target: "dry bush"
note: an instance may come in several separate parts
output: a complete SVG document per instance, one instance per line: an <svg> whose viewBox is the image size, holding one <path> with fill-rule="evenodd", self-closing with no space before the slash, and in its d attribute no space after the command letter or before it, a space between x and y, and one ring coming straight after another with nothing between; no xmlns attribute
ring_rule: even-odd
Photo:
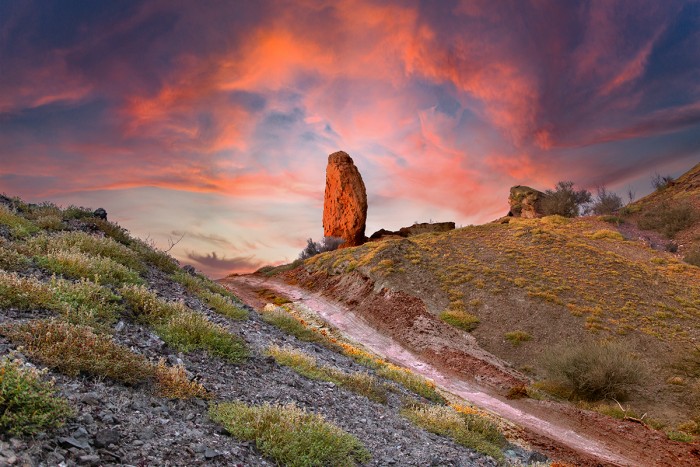
<svg viewBox="0 0 700 467"><path fill-rule="evenodd" d="M166 364L164 359L160 359L155 368L155 379L157 390L159 396L174 399L182 399L199 398L208 399L210 396L204 387L199 383L195 381L191 381L188 377L184 366L180 365L170 367Z"/></svg>

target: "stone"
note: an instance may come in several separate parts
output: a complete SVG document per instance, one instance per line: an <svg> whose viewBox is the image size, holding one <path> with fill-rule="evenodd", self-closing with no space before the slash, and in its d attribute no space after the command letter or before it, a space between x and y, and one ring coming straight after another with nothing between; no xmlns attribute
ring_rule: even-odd
<svg viewBox="0 0 700 467"><path fill-rule="evenodd" d="M107 220L107 214L106 210L102 208L97 208L93 213L94 216L104 220Z"/></svg>
<svg viewBox="0 0 700 467"><path fill-rule="evenodd" d="M182 267L183 271L189 274L189 275L196 276L196 270L194 266L190 265L186 265Z"/></svg>
<svg viewBox="0 0 700 467"><path fill-rule="evenodd" d="M365 241L365 229L367 213L367 198L365 186L361 176L351 157L342 151L329 155L326 176L323 218L324 237L339 237L345 241L340 248L362 245Z"/></svg>
<svg viewBox="0 0 700 467"><path fill-rule="evenodd" d="M72 437L59 437L58 442L64 447L69 448L73 447L84 450L89 450L90 447L86 439L81 439L79 440L71 436Z"/></svg>
<svg viewBox="0 0 700 467"><path fill-rule="evenodd" d="M98 431L95 436L95 445L102 448L110 445L111 444L117 445L120 439L120 435L119 431L112 429L103 429L105 430Z"/></svg>
<svg viewBox="0 0 700 467"><path fill-rule="evenodd" d="M545 195L544 193L530 187L517 185L511 188L509 198L510 209L508 216L512 217L533 218L538 218L544 215L541 210L541 202Z"/></svg>

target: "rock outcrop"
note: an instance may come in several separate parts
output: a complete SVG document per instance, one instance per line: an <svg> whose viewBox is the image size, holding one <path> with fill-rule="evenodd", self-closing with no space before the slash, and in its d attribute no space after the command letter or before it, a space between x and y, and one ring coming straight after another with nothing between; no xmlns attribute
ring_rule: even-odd
<svg viewBox="0 0 700 467"><path fill-rule="evenodd" d="M439 232L444 232L455 229L455 222L439 222L437 223L417 223L408 227L403 227L396 231L390 231L385 229L381 229L370 236L370 240L377 240L389 237L401 237L405 238L426 233Z"/></svg>
<svg viewBox="0 0 700 467"><path fill-rule="evenodd" d="M328 159L328 165L326 171L326 182L324 204L323 219L324 237L338 237L345 240L341 247L358 246L365 242L365 228L367 212L367 199L365 187L361 176L351 157L343 151L339 151L330 155Z"/></svg>
<svg viewBox="0 0 700 467"><path fill-rule="evenodd" d="M514 217L531 218L538 218L544 215L541 210L541 201L546 194L530 187L517 185L511 188L509 198L510 209L508 216Z"/></svg>

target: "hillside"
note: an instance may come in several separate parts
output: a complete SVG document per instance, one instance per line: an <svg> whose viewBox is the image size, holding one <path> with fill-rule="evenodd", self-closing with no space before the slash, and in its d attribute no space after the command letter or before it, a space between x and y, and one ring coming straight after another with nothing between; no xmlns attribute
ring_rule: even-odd
<svg viewBox="0 0 700 467"><path fill-rule="evenodd" d="M450 404L433 384L408 370L389 363L360 348L328 326L321 332L307 329L287 311L266 301L284 302L271 296L253 310L224 288L189 268L182 268L172 258L104 218L106 213L73 207L61 209L49 204L32 205L2 196L0 204L0 465L299 465L460 465L491 466L500 462L518 465L546 457L510 443L501 432L501 421L450 396Z"/></svg>
<svg viewBox="0 0 700 467"><path fill-rule="evenodd" d="M288 283L319 293L345 306L375 328L443 371L489 387L497 394L509 397L514 391L525 397L565 402L610 415L645 420L670 438L689 442L700 432L700 348L700 268L682 262L675 254L651 248L644 239L625 238L616 219L593 217L569 219L552 215L541 219L512 219L507 223L495 223L400 239L392 239L320 254L294 266L260 270L259 275L280 278ZM610 349L625 366L605 371L633 373L634 382L618 393L580 394L546 370L552 355L576 349ZM647 441L629 439L631 456L644 457L631 446ZM673 462L646 460L647 465L678 465ZM535 410L544 410L536 401L529 405ZM578 364L588 364L584 352Z"/></svg>

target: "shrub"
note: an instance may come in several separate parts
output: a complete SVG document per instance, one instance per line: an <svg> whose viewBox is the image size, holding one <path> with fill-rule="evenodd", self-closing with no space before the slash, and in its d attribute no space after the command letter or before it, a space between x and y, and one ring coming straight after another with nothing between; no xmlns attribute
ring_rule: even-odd
<svg viewBox="0 0 700 467"><path fill-rule="evenodd" d="M182 270L178 270L170 276L175 281L181 284L188 292L196 293L204 290L204 285L202 279L199 277L188 273Z"/></svg>
<svg viewBox="0 0 700 467"><path fill-rule="evenodd" d="M93 211L88 208L71 205L62 211L63 217L65 220L90 218L94 217Z"/></svg>
<svg viewBox="0 0 700 467"><path fill-rule="evenodd" d="M97 256L93 256L75 251L56 251L35 258L38 265L48 271L69 278L88 278L102 284L120 285L126 283L139 284L144 282L135 271L108 258Z"/></svg>
<svg viewBox="0 0 700 467"><path fill-rule="evenodd" d="M440 313L439 318L445 322L451 325L469 332L473 330L478 326L480 319L476 316L467 312L459 310L447 310Z"/></svg>
<svg viewBox="0 0 700 467"><path fill-rule="evenodd" d="M89 326L99 331L107 331L116 321L123 307L120 303L121 299L107 288L83 278L75 283L67 280L52 278L51 287L56 297L63 305L61 312L62 318L71 323Z"/></svg>
<svg viewBox="0 0 700 467"><path fill-rule="evenodd" d="M213 355L223 358L233 363L239 363L247 357L247 350L244 342L238 337L230 333L222 327L207 320L204 316L192 311L188 311L173 316L163 323L155 325L154 329L165 342L183 352L188 352L199 349L204 350Z"/></svg>
<svg viewBox="0 0 700 467"><path fill-rule="evenodd" d="M121 286L119 292L127 304L134 312L138 321L151 325L161 323L176 314L191 312L185 305L179 302L167 302L161 299L153 292L143 285L132 285Z"/></svg>
<svg viewBox="0 0 700 467"><path fill-rule="evenodd" d="M570 342L563 346L551 350L544 358L544 365L550 378L570 391L572 396L585 400L594 401L607 398L623 400L627 397L629 391L638 385L644 377L644 368L640 362L631 356L625 347L619 343L586 341L579 343Z"/></svg>
<svg viewBox="0 0 700 467"><path fill-rule="evenodd" d="M28 220L12 211L5 204L0 204L0 226L4 226L8 229L11 236L15 238L25 238L38 231L38 227Z"/></svg>
<svg viewBox="0 0 700 467"><path fill-rule="evenodd" d="M14 435L31 435L47 429L61 426L72 412L66 401L56 395L53 382L44 382L41 378L41 372L29 367L24 367L19 360L12 360L5 357L0 360L0 431Z"/></svg>
<svg viewBox="0 0 700 467"><path fill-rule="evenodd" d="M541 202L541 209L545 215L560 215L566 217L575 217L579 215L581 206L591 201L591 193L586 190L575 190L573 181L559 181L554 190L546 190Z"/></svg>
<svg viewBox="0 0 700 467"><path fill-rule="evenodd" d="M652 177L651 183L652 181L652 187L657 191L662 191L668 187L673 184L674 178L670 175L662 176L657 173Z"/></svg>
<svg viewBox="0 0 700 467"><path fill-rule="evenodd" d="M171 367L167 366L164 359L161 359L155 367L155 378L158 395L172 399L180 399L201 398L208 399L210 396L204 387L199 383L188 378L185 368L181 365Z"/></svg>
<svg viewBox="0 0 700 467"><path fill-rule="evenodd" d="M28 268L31 264L31 260L22 254L12 249L0 246L0 269L7 271L22 271Z"/></svg>
<svg viewBox="0 0 700 467"><path fill-rule="evenodd" d="M457 443L493 457L499 460L503 459L502 448L506 445L506 441L495 424L482 416L474 414L466 414L460 413L450 407L442 406L427 406L418 404L403 409L400 413L413 423L431 432L454 439Z"/></svg>
<svg viewBox="0 0 700 467"><path fill-rule="evenodd" d="M668 238L672 238L679 232L691 226L697 218L697 214L690 204L684 203L672 206L667 203L663 203L651 208L642 214L638 221L638 228L645 230L654 230L663 234Z"/></svg>
<svg viewBox="0 0 700 467"><path fill-rule="evenodd" d="M514 331L505 333L504 337L515 346L519 346L523 342L529 341L533 337L529 333L522 331Z"/></svg>
<svg viewBox="0 0 700 467"><path fill-rule="evenodd" d="M43 364L71 376L76 376L82 373L86 374L107 377L128 384L134 384L144 381L152 375L152 367L144 357L134 353L127 348L117 344L107 335L95 334L90 327L72 324L55 320L34 320L19 324L7 325L0 328L0 332L17 345L22 345L26 354Z"/></svg>
<svg viewBox="0 0 700 467"><path fill-rule="evenodd" d="M332 237L324 237L321 242L314 242L312 238L307 239L307 245L302 251L299 256L299 259L304 260L312 257L323 252L332 251L337 250L342 243L344 243L344 239L336 237Z"/></svg>
<svg viewBox="0 0 700 467"><path fill-rule="evenodd" d="M369 374L360 372L348 374L329 366L319 365L314 357L301 351L286 347L271 346L266 353L275 359L278 364L289 367L298 373L308 378L313 379L332 382L353 392L363 395L372 400L382 403L386 403L386 389L378 383L376 379Z"/></svg>
<svg viewBox="0 0 700 467"><path fill-rule="evenodd" d="M61 217L57 215L44 215L36 218L35 223L40 229L49 231L53 230L58 231L64 229L64 224Z"/></svg>
<svg viewBox="0 0 700 467"><path fill-rule="evenodd" d="M51 288L37 279L32 277L22 277L14 273L8 273L0 270L0 308L15 308L21 311L31 311L37 309L54 310L58 309L59 305L53 294Z"/></svg>
<svg viewBox="0 0 700 467"><path fill-rule="evenodd" d="M614 192L609 192L604 186L597 189L597 195L590 208L591 212L596 215L608 215L619 210L623 205L622 198Z"/></svg>
<svg viewBox="0 0 700 467"><path fill-rule="evenodd" d="M695 248L697 249L690 250L683 258L686 263L699 267L700 267L700 248Z"/></svg>
<svg viewBox="0 0 700 467"><path fill-rule="evenodd" d="M369 460L370 456L359 440L327 421L320 415L308 413L293 404L283 405L275 405L249 406L241 402L230 402L211 406L209 413L211 418L222 425L233 436L241 440L253 441L262 454L273 459L280 464L292 467L325 466L352 466Z"/></svg>

